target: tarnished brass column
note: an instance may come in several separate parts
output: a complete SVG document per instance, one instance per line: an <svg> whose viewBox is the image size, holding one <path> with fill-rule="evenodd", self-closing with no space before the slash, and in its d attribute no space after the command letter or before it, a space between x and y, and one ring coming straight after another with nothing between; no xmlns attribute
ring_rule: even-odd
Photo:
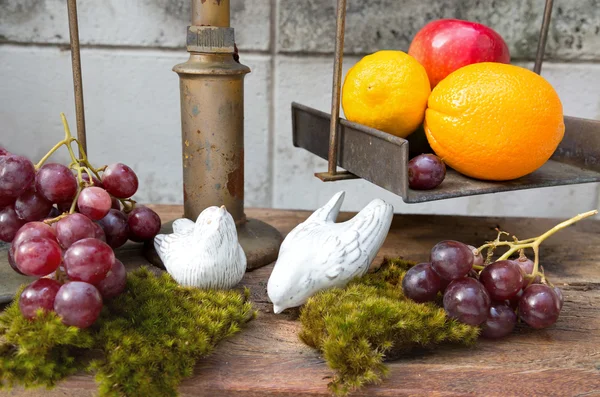
<svg viewBox="0 0 600 397"><path fill-rule="evenodd" d="M249 270L275 261L282 238L280 233L266 223L246 218L244 211L244 76L251 70L234 59L235 49L234 29L230 27L230 0L192 0L192 26L188 27L187 38L187 49L190 54L188 61L173 68L180 78L184 212L184 216L194 221L206 207L225 205L235 220L238 227L238 237L247 257Z"/></svg>
<svg viewBox="0 0 600 397"><path fill-rule="evenodd" d="M244 75L250 72L249 68L234 61L234 31L229 26L229 0L198 0L193 2L193 24L188 30L187 50L191 53L188 61L173 68L180 76L184 197L184 216L194 220L204 208L211 205L225 205L238 224L245 222L244 208L244 130L243 126L244 112Z"/></svg>

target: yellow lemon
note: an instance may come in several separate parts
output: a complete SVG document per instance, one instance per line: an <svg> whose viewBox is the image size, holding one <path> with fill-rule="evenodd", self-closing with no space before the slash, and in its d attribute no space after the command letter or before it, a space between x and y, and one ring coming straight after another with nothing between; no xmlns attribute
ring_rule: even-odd
<svg viewBox="0 0 600 397"><path fill-rule="evenodd" d="M350 121L364 125L404 138L414 131L423 122L428 98L431 92L430 84L426 71L422 65L411 56L401 51L380 51L373 54L366 56L350 69L344 81L342 96L342 105L346 118Z"/></svg>

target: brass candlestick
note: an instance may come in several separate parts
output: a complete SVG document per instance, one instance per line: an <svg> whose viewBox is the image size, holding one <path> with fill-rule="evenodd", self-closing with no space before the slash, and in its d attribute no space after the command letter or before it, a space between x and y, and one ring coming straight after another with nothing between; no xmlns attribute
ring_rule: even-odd
<svg viewBox="0 0 600 397"><path fill-rule="evenodd" d="M234 31L229 26L229 0L223 1L193 1L193 25L188 28L187 45L190 57L187 62L175 66L173 70L179 74L180 79L184 197L184 216L194 220L202 210L211 205L224 205L239 225L245 222L244 207L244 78L250 69L234 60Z"/></svg>
<svg viewBox="0 0 600 397"><path fill-rule="evenodd" d="M236 52L234 30L230 25L230 0L194 0L192 4L192 26L188 27L187 48L190 56L187 62L177 65L173 69L180 77L184 206L184 216L193 220L207 207L225 205L238 225L238 237L248 259L248 268L253 269L273 262L276 258L282 238L278 231L260 220L246 219L244 208L244 76L251 70L233 57ZM153 263L159 263L155 255L150 257ZM165 229L170 232L168 223Z"/></svg>

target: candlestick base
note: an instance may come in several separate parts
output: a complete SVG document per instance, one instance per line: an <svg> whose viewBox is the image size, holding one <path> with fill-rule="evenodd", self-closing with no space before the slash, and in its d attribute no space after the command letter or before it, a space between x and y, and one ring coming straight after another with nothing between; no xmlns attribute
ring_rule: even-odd
<svg viewBox="0 0 600 397"><path fill-rule="evenodd" d="M247 259L247 272L269 264L273 262L277 259L279 248L283 240L282 236L278 230L266 223L256 219L247 219L249 220L237 228L239 242L245 252ZM153 243L149 242L144 245L143 253L147 260L154 265L164 269L164 267L154 248ZM160 234L168 234L173 232L171 221L162 226Z"/></svg>

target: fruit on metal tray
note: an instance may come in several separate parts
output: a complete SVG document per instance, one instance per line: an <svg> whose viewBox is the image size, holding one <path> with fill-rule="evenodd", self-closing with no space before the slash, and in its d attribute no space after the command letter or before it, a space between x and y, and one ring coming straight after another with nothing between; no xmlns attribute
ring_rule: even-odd
<svg viewBox="0 0 600 397"><path fill-rule="evenodd" d="M446 167L443 161L435 155L431 154L421 154L410 160L408 164L408 170L409 188L417 190L430 190L440 185L445 178L446 172Z"/></svg>
<svg viewBox="0 0 600 397"><path fill-rule="evenodd" d="M432 149L446 164L464 175L478 179L500 181L515 179L531 173L543 165L552 155L563 138L565 128L561 101L553 87L542 77L524 68L498 63L477 63L462 68L454 72L436 86L429 97L424 126L426 135Z"/></svg>
<svg viewBox="0 0 600 397"><path fill-rule="evenodd" d="M431 91L426 71L414 58L401 51L380 51L373 54L366 56L350 69L344 82L342 96L342 104L345 115L348 120L364 125L404 138L411 133L422 123L428 98Z"/></svg>
<svg viewBox="0 0 600 397"><path fill-rule="evenodd" d="M407 52L423 65L428 75L432 89L442 80L451 73L469 64L484 62L491 62L510 63L510 57L509 50L505 42L499 34L490 28L479 23L454 19L443 19L429 22L415 36Z"/></svg>

